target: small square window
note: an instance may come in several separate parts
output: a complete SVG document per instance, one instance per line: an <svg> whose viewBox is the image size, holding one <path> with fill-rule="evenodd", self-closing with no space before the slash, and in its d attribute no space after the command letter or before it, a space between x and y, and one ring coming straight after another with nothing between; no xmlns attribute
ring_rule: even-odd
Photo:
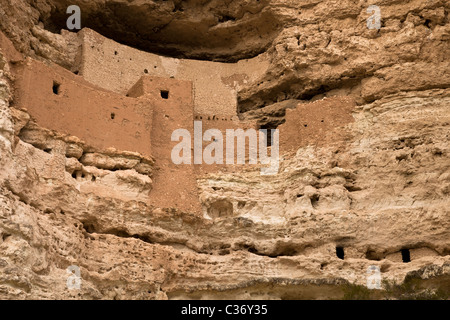
<svg viewBox="0 0 450 320"><path fill-rule="evenodd" d="M161 90L161 97L164 99L168 99L169 97L169 91L163 90Z"/></svg>
<svg viewBox="0 0 450 320"><path fill-rule="evenodd" d="M402 249L401 252L402 257L402 261L405 263L407 263L411 262L410 254L410 250L408 249Z"/></svg>

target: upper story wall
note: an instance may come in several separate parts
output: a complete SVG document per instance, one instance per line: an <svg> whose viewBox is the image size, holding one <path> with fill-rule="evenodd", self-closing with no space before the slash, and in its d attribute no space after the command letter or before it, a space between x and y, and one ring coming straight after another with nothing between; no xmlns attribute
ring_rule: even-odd
<svg viewBox="0 0 450 320"><path fill-rule="evenodd" d="M113 147L119 150L138 152L146 156L151 156L151 135L153 116L153 103L147 99L136 99L127 97L96 87L85 81L80 77L56 65L48 66L43 63L28 58L17 67L16 76L15 105L19 108L26 108L39 125L59 132L76 136L93 146L102 149Z"/></svg>
<svg viewBox="0 0 450 320"><path fill-rule="evenodd" d="M280 152L295 152L300 148L310 145L319 146L328 146L340 141L345 141L346 133L345 127L350 123L354 122L354 118L352 114L357 103L350 97L344 96L338 97L327 98L309 103L301 103L294 109L286 109L286 122L278 127L280 140Z"/></svg>
<svg viewBox="0 0 450 320"><path fill-rule="evenodd" d="M216 114L230 116L236 115L237 101L237 92L239 85L257 80L267 69L269 64L264 54L252 59L244 60L234 63L223 63L183 59L168 58L145 52L120 44L112 40L108 39L89 29L82 29L81 34L83 45L80 72L87 81L104 88L125 95L137 82L144 75L148 75L166 78L174 77L174 79L192 81L195 112L203 114Z"/></svg>

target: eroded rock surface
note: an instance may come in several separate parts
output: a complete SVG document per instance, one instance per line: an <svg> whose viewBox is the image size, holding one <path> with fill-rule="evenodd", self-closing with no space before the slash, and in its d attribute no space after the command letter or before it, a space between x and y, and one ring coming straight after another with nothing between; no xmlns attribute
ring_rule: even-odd
<svg viewBox="0 0 450 320"><path fill-rule="evenodd" d="M267 51L272 63L258 84L249 83L238 91L240 117L258 122L262 126L288 128L298 125L300 134L291 139L283 137L292 148L282 154L279 175L262 177L258 168L251 167L238 171L209 173L196 176L202 213L157 206L149 200L159 163L151 158L128 150L99 149L76 137L40 127L24 106L16 106L14 65L22 58L1 41L0 68L0 299L171 299L210 298L275 299L341 299L344 295L343 289L347 283L366 285L368 268L373 265L380 267L382 279L401 283L409 279L418 279L418 290L450 289L450 65L450 32L448 1L382 1L383 27L378 31L365 28L367 1L259 1L231 1L230 6L213 1L116 1L79 2L94 29L100 32L106 18L112 24L106 35L150 51L197 58L233 61ZM78 50L76 33L52 33L62 23L67 2L47 0L37 2L1 0L0 27L22 53L76 71ZM82 282L81 290L67 290L67 266L80 266ZM332 113L339 102L344 104L345 113ZM137 34L129 25L147 32ZM375 289L375 295L382 299L383 293ZM337 95L343 100L324 99ZM145 40L159 45L151 47Z"/></svg>

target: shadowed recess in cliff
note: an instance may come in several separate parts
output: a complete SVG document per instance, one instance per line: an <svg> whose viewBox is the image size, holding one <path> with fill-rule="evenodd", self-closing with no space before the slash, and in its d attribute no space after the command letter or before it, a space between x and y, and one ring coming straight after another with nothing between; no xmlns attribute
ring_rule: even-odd
<svg viewBox="0 0 450 320"><path fill-rule="evenodd" d="M267 0L245 2L234 0L229 3L225 3L216 0L202 1L197 0L183 1L158 1L134 2L117 0L104 3L99 3L95 1L87 3L81 0L61 1L47 0L52 6L50 14L41 16L45 29L57 34L61 29L67 29L66 21L69 16L66 12L68 5L78 5L81 10L82 27L90 28L113 40L146 51L173 57L232 62L253 57L265 51L279 32L282 26L275 17L271 11L264 9L268 2Z"/></svg>

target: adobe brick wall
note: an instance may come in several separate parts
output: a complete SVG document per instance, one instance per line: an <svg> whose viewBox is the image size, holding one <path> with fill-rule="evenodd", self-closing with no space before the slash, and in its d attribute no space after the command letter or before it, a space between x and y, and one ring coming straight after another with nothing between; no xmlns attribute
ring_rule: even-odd
<svg viewBox="0 0 450 320"><path fill-rule="evenodd" d="M344 127L354 121L352 112L356 105L355 101L349 97L335 97L331 98L327 98L309 103L302 103L298 105L296 109L286 109L286 122L279 126L280 133L280 153L285 152L295 152L301 147L309 145L321 146L330 145L334 142L342 141L346 133Z"/></svg>
<svg viewBox="0 0 450 320"><path fill-rule="evenodd" d="M210 129L217 129L221 131L223 138L223 160L224 164L216 164L208 165L204 163L201 165L195 165L196 171L198 175L201 175L220 171L225 172L238 172L243 169L244 165L237 165L237 142L234 143L234 165L226 165L226 133L227 129L232 129L234 130L241 129L245 131L249 129L255 129L258 133L256 121L241 121L236 118L238 117L231 117L211 115L195 114L195 121L201 121L203 133ZM246 139L245 157L247 162L249 158L249 145ZM212 142L203 141L203 150ZM248 164L245 167L251 168L253 166Z"/></svg>
<svg viewBox="0 0 450 320"><path fill-rule="evenodd" d="M137 101L143 99L150 102L154 110L152 123L153 125L151 133L152 139L152 154L156 160L157 169L153 175L154 186L150 194L150 202L157 207L175 208L190 212L202 212L198 194L196 178L193 165L176 165L172 162L171 155L172 150L179 142L172 142L171 137L173 132L178 129L185 129L193 133L194 106L192 92L192 82L174 79L143 76L130 90L128 94L131 97L138 97ZM161 90L169 92L167 100L161 96Z"/></svg>
<svg viewBox="0 0 450 320"><path fill-rule="evenodd" d="M90 29L83 29L80 33L83 42L82 59L80 67L80 73L87 81L104 88L125 95L131 87L135 85L142 75L149 75L164 78L173 77L177 79L191 81L193 84L195 112L205 114L236 115L237 101L237 90L242 83L254 81L264 74L270 64L264 54L254 58L233 63L222 63L194 60L169 58L141 51L118 43L104 37Z"/></svg>
<svg viewBox="0 0 450 320"><path fill-rule="evenodd" d="M194 128L194 121L202 121L202 133L209 129L220 129L224 139L223 149L224 161L226 157L226 129L258 129L255 121L243 122L237 118L235 110L227 112L213 104L213 112L199 112L195 103L195 82L167 77L156 77L149 72L144 74L136 74L139 78L122 93L116 93L94 85L84 79L56 65L47 65L29 58L21 62L15 64L14 71L16 78L15 107L26 108L40 126L79 137L89 144L101 149L113 147L119 150L138 152L146 156L153 156L157 162L153 177L154 187L150 193L149 201L157 207L175 208L184 211L200 213L202 209L198 195L197 178L205 174L219 171L238 172L247 168L251 170L251 165L208 165L204 163L200 165L176 165L172 162L171 153L178 141L171 142L171 135L177 129L187 129L191 134L193 148ZM299 147L312 144L320 145L330 140L338 140L345 131L339 130L353 120L352 113L355 103L351 98L329 98L309 104L300 104L295 110L287 110L286 123L280 126L280 152L296 151ZM222 77L221 81L239 81L240 74L226 79ZM104 83L116 85L120 79ZM203 142L203 150L211 142ZM246 157L248 161L248 143L246 149ZM100 64L99 70L105 66Z"/></svg>
<svg viewBox="0 0 450 320"><path fill-rule="evenodd" d="M194 130L194 121L202 121L202 134L208 129L220 129L224 139L223 149L224 161L226 160L226 129L258 129L255 121L241 122L237 117L234 109L227 110L211 102L212 109L208 109L204 112L199 112L195 100L196 96L195 81L182 80L168 77L157 77L148 72L143 75L138 73L132 78L139 77L121 93L116 93L94 85L84 79L56 65L47 65L29 58L15 64L14 71L16 79L14 105L19 108L26 108L40 126L79 137L89 144L101 149L113 147L119 150L138 152L146 156L153 156L156 161L156 169L153 176L154 186L149 195L149 202L157 207L174 208L189 212L202 212L198 193L197 178L205 174L219 171L234 172L251 169L251 165L208 165L204 163L200 165L176 165L172 162L171 153L178 141L171 142L171 135L177 129L187 129L191 134L193 148ZM280 152L296 151L299 147L312 144L319 145L341 139L345 131L339 130L353 120L351 112L356 104L351 98L329 98L309 104L300 104L295 110L287 110L286 123L280 126ZM0 38L2 47L8 48L8 55L13 56L19 62L21 57L17 56L6 40ZM221 81L242 81L241 75L236 74L228 78L221 76ZM107 87L122 84L122 79L118 78L111 82L105 81ZM128 77L124 75L125 82L130 81L132 72L128 69ZM206 92L217 84L209 83ZM93 69L87 68L89 75L93 76ZM99 71L107 65L99 63ZM203 150L211 142L203 142ZM248 162L248 142L246 148L246 158ZM124 64L116 63L121 71Z"/></svg>
<svg viewBox="0 0 450 320"><path fill-rule="evenodd" d="M200 165L193 165L193 149L191 156L191 165L176 165L172 162L171 155L172 150L180 141L171 142L171 135L177 129L187 129L191 135L191 146L194 147L194 121L202 121L202 133L210 129L219 129L225 138L227 129L243 129L256 128L255 121L243 122L239 121L236 116L216 115L204 115L194 113L194 106L192 92L192 82L168 78L153 77L146 75L141 77L128 93L128 97L146 98L153 105L152 153L156 160L157 169L154 174L154 187L150 194L151 203L159 207L172 207L193 212L201 212L201 206L199 201L196 178L204 174L220 171L233 171L242 170L242 166L218 165L208 165L204 163ZM161 96L161 90L168 93L167 100ZM226 155L226 144L224 140L223 154ZM203 142L203 150L210 142ZM248 145L245 152L248 159Z"/></svg>
<svg viewBox="0 0 450 320"><path fill-rule="evenodd" d="M79 137L89 144L101 149L113 147L119 150L138 152L146 156L151 156L151 132L153 116L153 105L146 99L138 99L130 98L96 87L85 81L80 77L56 65L49 66L29 58L16 67L15 99L14 105L19 108L26 108L30 114L40 126ZM54 93L53 89L54 85L59 85L59 93Z"/></svg>

